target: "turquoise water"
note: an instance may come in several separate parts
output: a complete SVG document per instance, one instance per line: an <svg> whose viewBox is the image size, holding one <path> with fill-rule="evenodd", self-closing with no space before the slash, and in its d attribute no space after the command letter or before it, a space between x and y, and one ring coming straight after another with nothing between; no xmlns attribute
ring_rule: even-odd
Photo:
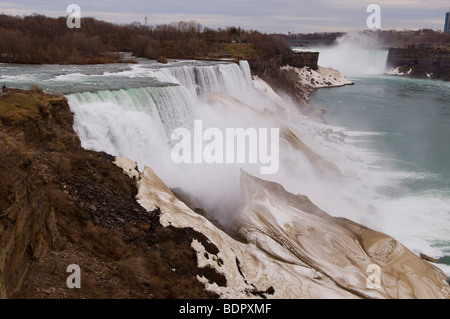
<svg viewBox="0 0 450 319"><path fill-rule="evenodd" d="M392 166L397 169L408 170L427 175L427 177L419 181L415 180L406 180L405 185L408 191L420 192L432 190L437 190L444 193L450 191L450 83L426 80L417 80L394 77L378 76L369 78L360 78L355 80L356 84L352 86L318 91L313 97L312 104L326 109L326 118L329 122L358 131L376 132L382 134L372 136L370 140L362 143L386 155L386 163L379 164Z"/></svg>
<svg viewBox="0 0 450 319"><path fill-rule="evenodd" d="M322 108L326 111L325 118L329 124L341 127L343 131L349 135L347 141L364 149L369 149L377 153L379 157L370 164L385 172L398 173L398 183L377 189L384 202L379 206L386 211L379 212L384 220L381 229L405 242L407 246L441 258L441 262L450 265L450 124L450 83L430 80L422 80L382 75L353 78L355 85L336 88L318 90L310 101L314 106ZM422 244L417 244L422 239L430 245L428 249Z"/></svg>

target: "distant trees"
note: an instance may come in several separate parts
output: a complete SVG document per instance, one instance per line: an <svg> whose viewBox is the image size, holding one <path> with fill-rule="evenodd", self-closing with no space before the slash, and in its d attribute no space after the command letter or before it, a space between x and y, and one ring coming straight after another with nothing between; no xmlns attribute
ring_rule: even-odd
<svg viewBox="0 0 450 319"><path fill-rule="evenodd" d="M102 58L109 61L115 57L109 53L114 51L111 42L102 40L101 33L110 29L102 28L102 23L98 23L92 19L86 19L83 32L78 29L68 29L66 25L66 18L60 18L55 19L39 15L28 16L24 17L15 17L4 15L0 15L0 61L10 63L85 63L98 61ZM90 29L90 24L96 29Z"/></svg>
<svg viewBox="0 0 450 319"><path fill-rule="evenodd" d="M135 56L156 59L163 57L185 58L216 57L229 52L224 49L223 44L236 44L249 45L257 52L258 58L265 58L290 52L289 46L284 42L280 36L264 34L257 31L247 31L237 27L213 29L204 27L196 21L184 21L152 26L146 26L136 23L125 25L120 25L106 22L87 17L82 19L82 29L67 29L65 17L53 18L37 15L21 17L16 16L0 15L0 62L15 63L96 63L117 61L119 57L116 52L132 52Z"/></svg>
<svg viewBox="0 0 450 319"><path fill-rule="evenodd" d="M362 32L372 35L374 39L377 39L377 42L386 46L398 46L402 47L406 43L415 43L450 44L450 34L444 34L441 30L423 29L417 30L405 30L401 31L395 30L366 30ZM337 32L318 32L320 33L298 34L294 34L292 33L283 37L287 40L293 43L301 43L308 44L312 43L327 44L333 44L337 38L341 37L345 33Z"/></svg>
<svg viewBox="0 0 450 319"><path fill-rule="evenodd" d="M441 31L439 31L428 29L420 29L413 31L408 30L402 31L393 31L391 30L380 32L380 37L386 44L394 46L403 46L405 43L410 42L418 44L422 43L445 44L450 44L450 34L445 34Z"/></svg>

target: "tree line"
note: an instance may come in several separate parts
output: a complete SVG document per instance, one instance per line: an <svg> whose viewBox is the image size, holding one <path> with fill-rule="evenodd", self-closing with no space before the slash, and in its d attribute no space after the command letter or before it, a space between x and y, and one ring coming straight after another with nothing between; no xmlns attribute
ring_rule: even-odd
<svg viewBox="0 0 450 319"><path fill-rule="evenodd" d="M450 44L450 34L443 33L442 30L423 29L413 30L405 30L401 31L395 30L368 30L362 31L376 40L378 44L388 47L403 47L406 43L426 44L424 43L435 44ZM294 42L307 44L315 41L320 43L329 45L334 44L337 39L345 34L341 32L316 32L318 33L298 34L290 33L284 37L287 42L296 43Z"/></svg>
<svg viewBox="0 0 450 319"><path fill-rule="evenodd" d="M283 40L281 36L262 33L254 30L244 30L238 27L233 27L214 29L205 27L194 21L184 21L152 26L136 23L121 25L107 22L88 17L82 18L81 28L69 29L66 24L66 17L53 18L35 14L30 16L12 16L1 14L0 19L0 62L9 63L30 63L34 64L53 63L99 63L118 62L121 58L119 52L132 52L134 56L153 59L168 58L207 58L230 57L258 59L264 59L280 55L292 54L290 48Z"/></svg>

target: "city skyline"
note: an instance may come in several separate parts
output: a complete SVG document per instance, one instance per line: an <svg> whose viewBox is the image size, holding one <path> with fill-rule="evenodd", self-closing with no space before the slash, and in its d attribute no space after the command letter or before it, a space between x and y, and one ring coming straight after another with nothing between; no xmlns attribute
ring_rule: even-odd
<svg viewBox="0 0 450 319"><path fill-rule="evenodd" d="M449 12L446 13L445 18L444 33L450 33L450 10L449 8Z"/></svg>

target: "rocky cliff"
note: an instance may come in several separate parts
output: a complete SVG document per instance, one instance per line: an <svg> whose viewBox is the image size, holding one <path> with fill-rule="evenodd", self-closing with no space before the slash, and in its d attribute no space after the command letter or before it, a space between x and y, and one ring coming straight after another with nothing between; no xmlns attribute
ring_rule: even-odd
<svg viewBox="0 0 450 319"><path fill-rule="evenodd" d="M137 188L135 182L113 163L114 158L106 154L87 151L81 148L79 138L72 129L73 116L65 99L34 92L11 90L9 96L0 98L0 298L214 298L216 294L205 291L202 284L196 279L197 274L213 279L216 272L198 268L195 252L190 246L193 239L205 243L204 235L188 229L163 228L159 222L158 209L146 211L136 201ZM66 271L70 264L79 264L82 274L82 289L67 289L66 280L69 275ZM204 243L210 251L214 251L214 246Z"/></svg>
<svg viewBox="0 0 450 319"><path fill-rule="evenodd" d="M412 77L423 78L429 78L438 79L446 81L450 81L450 50L444 48L440 49L426 48L416 48L412 49L400 48L390 48L388 56L388 67L393 69L398 68L399 73L407 74Z"/></svg>
<svg viewBox="0 0 450 319"><path fill-rule="evenodd" d="M272 68L279 68L287 65L299 68L308 67L314 70L318 70L318 64L319 52L297 52L293 51L287 55L279 55L267 60L253 60L249 59L249 61L251 68L257 75L261 75L265 73L273 72Z"/></svg>
<svg viewBox="0 0 450 319"><path fill-rule="evenodd" d="M313 91L313 88L306 86L299 86L297 75L293 74L284 67L289 67L297 69L308 68L306 69L315 71L319 69L318 63L319 53L317 52L293 52L289 55L281 56L282 55L266 60L248 60L253 74L268 83L272 87L278 91L284 92L298 100L300 105L304 106L308 112L312 112L312 108L308 103L309 97Z"/></svg>
<svg viewBox="0 0 450 319"><path fill-rule="evenodd" d="M196 213L174 195L152 169L147 167L141 172L134 171L133 175L138 177L139 191L137 197L142 206L150 210L158 206L161 210L161 224L183 229L188 227L203 233L216 250L212 252L202 243L194 240L191 245L196 251L199 267L211 268L224 277L222 282L216 282L202 276L198 277L207 290L218 294L223 298L248 298L258 296L262 298L401 298L450 298L450 288L442 271L419 258L397 241L386 235L372 230L343 218L334 218L318 208L305 196L290 194L281 185L261 180L242 171L241 186L245 205L235 226L239 241L218 228L204 217ZM371 266L380 267L380 285L376 288L367 285ZM124 169L128 172L133 165L127 164Z"/></svg>

